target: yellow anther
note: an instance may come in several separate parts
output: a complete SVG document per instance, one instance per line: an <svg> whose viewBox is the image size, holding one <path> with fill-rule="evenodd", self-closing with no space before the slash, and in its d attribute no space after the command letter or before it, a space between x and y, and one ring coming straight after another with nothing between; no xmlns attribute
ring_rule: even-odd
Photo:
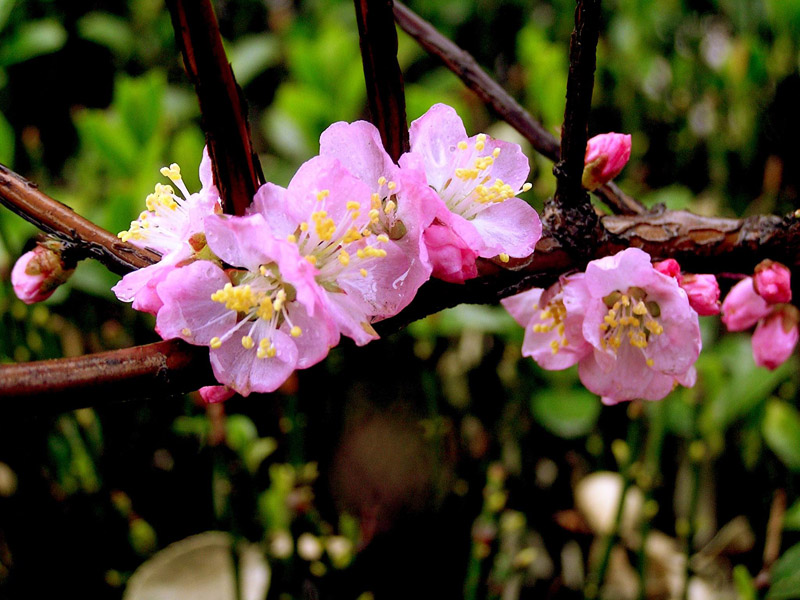
<svg viewBox="0 0 800 600"><path fill-rule="evenodd" d="M346 208L348 211L352 211L359 210L361 206L359 202L353 201L348 201L346 204Z"/></svg>
<svg viewBox="0 0 800 600"><path fill-rule="evenodd" d="M510 259L510 256L506 253L502 253L498 255L500 261L504 263L508 263Z"/></svg>
<svg viewBox="0 0 800 600"><path fill-rule="evenodd" d="M380 199L380 195L376 192L375 192L371 194L371 206L374 210L375 209L379 208L381 203Z"/></svg>
<svg viewBox="0 0 800 600"><path fill-rule="evenodd" d="M341 249L339 254L338 257L339 262L344 266L348 265L350 261L350 257L349 253L345 250Z"/></svg>
<svg viewBox="0 0 800 600"><path fill-rule="evenodd" d="M385 185L387 183L387 179L383 176L380 176L378 180L378 185L381 186Z"/></svg>
<svg viewBox="0 0 800 600"><path fill-rule="evenodd" d="M634 314L641 316L647 314L647 309L643 301L639 300L637 304L632 309Z"/></svg>
<svg viewBox="0 0 800 600"><path fill-rule="evenodd" d="M181 330L181 334L184 336L191 336L191 330L188 328L184 328Z"/></svg>
<svg viewBox="0 0 800 600"><path fill-rule="evenodd" d="M377 223L379 220L379 213L378 209L374 208L373 208L368 213L371 223Z"/></svg>
<svg viewBox="0 0 800 600"><path fill-rule="evenodd" d="M342 239L343 243L351 243L362 239L362 235L355 227L351 227L346 233Z"/></svg>
<svg viewBox="0 0 800 600"><path fill-rule="evenodd" d="M396 187L396 183L393 181L389 181L387 185L388 190L394 190Z"/></svg>
<svg viewBox="0 0 800 600"><path fill-rule="evenodd" d="M458 149L461 150L466 150L468 147L468 145L466 141L460 141L457 145Z"/></svg>
<svg viewBox="0 0 800 600"><path fill-rule="evenodd" d="M330 195L330 191L326 189L319 191L316 194L317 201L321 201L328 197Z"/></svg>
<svg viewBox="0 0 800 600"><path fill-rule="evenodd" d="M262 319L267 320L271 319L273 312L273 307L271 299L267 298L263 298L260 303L258 309L256 313L257 317Z"/></svg>
<svg viewBox="0 0 800 600"><path fill-rule="evenodd" d="M317 261L317 257L313 255L306 255L305 258L310 264L315 265L316 265Z"/></svg>
<svg viewBox="0 0 800 600"><path fill-rule="evenodd" d="M560 347L560 345L558 341L557 340L553 340L550 342L550 346L553 354L557 353Z"/></svg>
<svg viewBox="0 0 800 600"><path fill-rule="evenodd" d="M360 271L359 271L362 276L363 277L367 277L367 271L365 268L361 268Z"/></svg>
<svg viewBox="0 0 800 600"><path fill-rule="evenodd" d="M647 358L646 361L647 366L652 367L654 366L654 360L651 358Z"/></svg>
<svg viewBox="0 0 800 600"><path fill-rule="evenodd" d="M273 302L273 307L276 312L280 312L286 300L286 294L284 290L280 289L277 293L274 301Z"/></svg>
<svg viewBox="0 0 800 600"><path fill-rule="evenodd" d="M397 206L395 202L391 200L387 201L384 207L384 213L388 215L389 214L395 211Z"/></svg>
<svg viewBox="0 0 800 600"><path fill-rule="evenodd" d="M379 242L385 243L389 241L389 237L385 234L381 234L376 237L376 240Z"/></svg>
<svg viewBox="0 0 800 600"><path fill-rule="evenodd" d="M251 349L254 345L254 341L252 337L248 335L241 337L241 342L242 346L246 349Z"/></svg>
<svg viewBox="0 0 800 600"><path fill-rule="evenodd" d="M481 151L483 150L485 146L485 142L487 137L486 134L478 134L476 137L476 141L475 146L476 150Z"/></svg>
<svg viewBox="0 0 800 600"><path fill-rule="evenodd" d="M222 343L221 339L218 337L214 337L210 340L209 344L212 349L217 349L221 347Z"/></svg>
<svg viewBox="0 0 800 600"><path fill-rule="evenodd" d="M295 338L300 336L302 334L302 330L298 325L297 327L296 325L291 328L290 335Z"/></svg>
<svg viewBox="0 0 800 600"><path fill-rule="evenodd" d="M181 179L180 169L179 164L173 163L168 167L164 167L160 169L160 173L164 176L168 178L173 181L177 181Z"/></svg>
<svg viewBox="0 0 800 600"><path fill-rule="evenodd" d="M524 183L521 189L522 192L526 192L532 189L532 184L527 182L525 183Z"/></svg>
<svg viewBox="0 0 800 600"><path fill-rule="evenodd" d="M268 348L271 344L270 340L266 338L262 338L259 343L259 348L263 348L264 349Z"/></svg>
<svg viewBox="0 0 800 600"><path fill-rule="evenodd" d="M482 157L476 158L474 165L477 170L484 170L493 164L494 160L493 156Z"/></svg>
<svg viewBox="0 0 800 600"><path fill-rule="evenodd" d="M308 223L304 221L300 223L300 230L304 232L308 230Z"/></svg>
<svg viewBox="0 0 800 600"><path fill-rule="evenodd" d="M291 243L296 243L297 241L296 235L290 234L287 237L287 241Z"/></svg>
<svg viewBox="0 0 800 600"><path fill-rule="evenodd" d="M501 152L501 148L498 147L493 150L492 155L495 158L497 158Z"/></svg>

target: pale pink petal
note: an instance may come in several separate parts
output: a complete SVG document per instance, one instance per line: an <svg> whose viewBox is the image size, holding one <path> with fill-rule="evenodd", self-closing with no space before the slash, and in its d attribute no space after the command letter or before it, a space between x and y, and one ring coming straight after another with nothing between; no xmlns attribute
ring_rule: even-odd
<svg viewBox="0 0 800 600"><path fill-rule="evenodd" d="M467 139L466 131L460 118L452 107L442 104L435 104L424 115L412 122L409 132L411 152L419 153L423 158L428 182L435 189L442 189L449 178L453 175L455 156L454 152L459 142Z"/></svg>
<svg viewBox="0 0 800 600"><path fill-rule="evenodd" d="M384 177L388 180L395 180L394 173L398 169L384 149L380 134L374 125L365 121L357 121L352 123L338 122L331 125L323 132L320 138L320 155L339 160L344 167L353 175L369 186L372 191L377 191L379 178Z"/></svg>
<svg viewBox="0 0 800 600"><path fill-rule="evenodd" d="M461 283L477 276L476 260L478 255L470 246L447 225L435 223L425 230L423 236L432 268L432 276L453 283Z"/></svg>
<svg viewBox="0 0 800 600"><path fill-rule="evenodd" d="M530 170L529 161L518 144L487 138L486 143L486 154L491 155L493 150L500 149L500 153L494 160L491 171L492 183L498 178L515 190L519 190L527 180ZM477 136L473 136L469 141L472 146Z"/></svg>
<svg viewBox="0 0 800 600"><path fill-rule="evenodd" d="M701 316L709 316L719 314L720 310L720 290L716 277L711 274L688 274L682 278L681 286L687 294L691 307Z"/></svg>
<svg viewBox="0 0 800 600"><path fill-rule="evenodd" d="M591 261L586 267L586 282L590 289L593 296L597 298L602 298L615 291L623 291L634 285L640 285L651 280L654 271L648 254L636 248L629 248L614 255Z"/></svg>
<svg viewBox="0 0 800 600"><path fill-rule="evenodd" d="M484 247L479 252L479 256L490 257L503 253L513 257L524 257L533 253L535 246L542 234L542 226L537 212L524 201L518 198L510 198L502 202L492 205L478 214L471 222L478 231L484 243Z"/></svg>
<svg viewBox="0 0 800 600"><path fill-rule="evenodd" d="M205 230L207 242L212 251L227 264L237 267L242 267L252 271L257 271L260 265L271 261L275 251L275 241L272 231L262 215L258 213L246 216L216 215L207 216L205 220Z"/></svg>
<svg viewBox="0 0 800 600"><path fill-rule="evenodd" d="M747 277L731 288L722 304L722 321L729 331L740 331L750 328L771 311L770 307L766 300L756 293L753 283L753 278Z"/></svg>
<svg viewBox="0 0 800 600"><path fill-rule="evenodd" d="M309 316L304 307L300 306L295 303L290 303L288 310L288 316L292 326L298 326L302 332L299 336L293 338L298 353L296 369L305 369L317 363L326 357L330 348L338 344L339 338L339 331L332 322L322 318L313 318ZM285 333L290 333L291 327L287 321L280 328Z"/></svg>
<svg viewBox="0 0 800 600"><path fill-rule="evenodd" d="M248 210L249 214L259 213L264 217L276 238L285 239L290 235L295 233L300 222L305 218L301 215L295 214L292 209L292 199L287 190L271 183L266 183L257 190L253 202Z"/></svg>
<svg viewBox="0 0 800 600"><path fill-rule="evenodd" d="M116 285L111 288L119 300L126 302L132 302L132 307L137 310L155 315L163 304L157 293L157 287L178 264L191 256L191 249L187 244L176 251L165 256L158 263L127 273Z"/></svg>
<svg viewBox="0 0 800 600"><path fill-rule="evenodd" d="M540 299L544 291L542 288L532 288L532 289L501 299L501 304L520 325L527 328L529 324L541 310L540 305Z"/></svg>
<svg viewBox="0 0 800 600"><path fill-rule="evenodd" d="M204 386L198 390L199 393L203 401L207 404L218 403L226 401L235 395L235 391L225 386Z"/></svg>

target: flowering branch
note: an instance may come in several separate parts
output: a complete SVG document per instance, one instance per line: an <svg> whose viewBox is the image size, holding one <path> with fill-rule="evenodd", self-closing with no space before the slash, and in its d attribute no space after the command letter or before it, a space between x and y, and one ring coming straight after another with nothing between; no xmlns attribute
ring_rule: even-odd
<svg viewBox="0 0 800 600"><path fill-rule="evenodd" d="M35 185L4 166L0 165L0 203L45 232L51 234L64 243L68 259L72 262L89 257L97 259L111 271L120 274L150 265L158 261L160 257L154 252L138 248L122 241L116 236L76 214L72 209L41 192Z"/></svg>
<svg viewBox="0 0 800 600"><path fill-rule="evenodd" d="M583 188L582 179L588 134L588 124L596 63L596 48L599 36L600 0L578 0L575 12L575 26L570 41L570 60L564 121L562 130L560 160L554 167L557 183L554 200L545 207L545 218L556 235L571 247L585 254L590 254L593 242L590 230L597 217L591 205L588 194Z"/></svg>
<svg viewBox="0 0 800 600"><path fill-rule="evenodd" d="M249 205L255 192L264 181L263 172L252 145L245 101L224 51L216 17L210 0L168 0L167 4L171 14L176 40L182 52L187 73L195 88L203 118L203 126L214 173L214 178L221 195L226 212L242 215Z"/></svg>
<svg viewBox="0 0 800 600"><path fill-rule="evenodd" d="M490 106L501 117L525 137L536 151L553 161L558 160L560 153L559 141L538 122L507 92L485 72L470 54L442 35L430 24L399 1L394 1L394 15L399 26L419 43L426 51L440 59L446 67L452 71L484 102ZM598 188L595 193L618 214L638 214L646 212L646 208L637 201L624 193L613 182Z"/></svg>
<svg viewBox="0 0 800 600"><path fill-rule="evenodd" d="M384 147L392 159L396 162L402 154L409 149L408 132L402 74L397 59L397 35L392 14L392 0L355 0L355 6L360 39L360 45L370 111L371 120L380 132Z"/></svg>

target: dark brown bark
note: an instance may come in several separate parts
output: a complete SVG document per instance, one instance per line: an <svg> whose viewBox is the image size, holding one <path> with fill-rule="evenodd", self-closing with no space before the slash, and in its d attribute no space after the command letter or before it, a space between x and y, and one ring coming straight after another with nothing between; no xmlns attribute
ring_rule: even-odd
<svg viewBox="0 0 800 600"><path fill-rule="evenodd" d="M545 207L544 217L553 232L565 246L584 256L591 256L594 238L590 235L597 218L590 201L588 192L583 188L582 179L588 134L588 125L596 64L596 48L599 37L600 0L578 0L575 12L575 26L570 41L570 63L568 76L564 122L562 128L560 159L553 169L557 182L555 196Z"/></svg>
<svg viewBox="0 0 800 600"><path fill-rule="evenodd" d="M253 148L247 116L247 109L241 90L237 84L223 47L216 17L210 0L166 0L171 14L176 41L182 52L186 71L195 89L199 102L207 144L214 171L214 178L223 200L225 212L242 215L251 202L255 192L264 181L263 173L257 156Z"/></svg>
<svg viewBox="0 0 800 600"><path fill-rule="evenodd" d="M120 240L117 236L99 227L75 213L72 209L41 192L37 186L4 166L0 165L0 203L36 226L41 230L54 236L64 243L69 260L73 262L88 257L95 258L113 272L121 274L153 264L161 258L158 254L137 248Z"/></svg>
<svg viewBox="0 0 800 600"><path fill-rule="evenodd" d="M372 122L380 132L384 147L395 162L409 148L405 101L402 74L397 59L397 33L395 27L392 8L392 0L354 0L360 40L360 45L367 92L368 103Z"/></svg>

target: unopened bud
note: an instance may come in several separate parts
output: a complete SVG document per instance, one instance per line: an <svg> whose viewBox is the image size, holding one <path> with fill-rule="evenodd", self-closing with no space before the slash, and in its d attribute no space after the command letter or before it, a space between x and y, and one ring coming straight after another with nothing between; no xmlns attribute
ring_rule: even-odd
<svg viewBox="0 0 800 600"><path fill-rule="evenodd" d="M752 337L752 350L755 363L771 370L775 369L788 359L793 352L798 340L798 322L800 318L800 312L793 305L785 304L774 309L766 318L759 322Z"/></svg>
<svg viewBox="0 0 800 600"><path fill-rule="evenodd" d="M595 136L588 140L585 157L585 166L582 179L583 186L590 191L611 180L619 174L630 158L631 144L631 138L630 134L610 133Z"/></svg>
<svg viewBox="0 0 800 600"><path fill-rule="evenodd" d="M47 242L38 245L32 250L22 255L15 264L12 270L11 279L14 290L19 299L28 304L44 301L52 295L56 289L70 277L74 270L66 268L63 259L58 242Z"/></svg>
<svg viewBox="0 0 800 600"><path fill-rule="evenodd" d="M681 269L679 263L674 259L670 258L653 264L655 270L663 274L676 279L680 283L682 278L681 275Z"/></svg>
<svg viewBox="0 0 800 600"><path fill-rule="evenodd" d="M209 404L219 403L230 399L235 393L234 391L226 386L206 386L199 389L199 393L204 403Z"/></svg>
<svg viewBox="0 0 800 600"><path fill-rule="evenodd" d="M716 276L709 274L688 274L682 278L681 287L686 291L690 305L699 316L707 316L719 314L720 310L720 291Z"/></svg>
<svg viewBox="0 0 800 600"><path fill-rule="evenodd" d="M792 298L791 283L791 272L787 267L780 263L765 258L755 269L754 282L754 287L757 293L768 302L772 304L790 302Z"/></svg>

